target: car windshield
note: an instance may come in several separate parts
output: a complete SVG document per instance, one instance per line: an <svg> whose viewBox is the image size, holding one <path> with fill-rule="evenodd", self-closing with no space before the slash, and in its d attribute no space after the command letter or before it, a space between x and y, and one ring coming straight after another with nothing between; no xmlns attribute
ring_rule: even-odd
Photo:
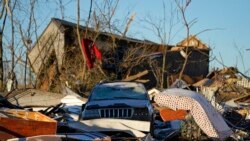
<svg viewBox="0 0 250 141"><path fill-rule="evenodd" d="M147 99L146 91L144 87L144 86L137 84L132 84L134 85L129 84L129 85L125 83L126 84L112 83L107 83L109 84L104 84L96 86L93 90L90 97L90 100L107 100L124 99L128 99L143 100Z"/></svg>

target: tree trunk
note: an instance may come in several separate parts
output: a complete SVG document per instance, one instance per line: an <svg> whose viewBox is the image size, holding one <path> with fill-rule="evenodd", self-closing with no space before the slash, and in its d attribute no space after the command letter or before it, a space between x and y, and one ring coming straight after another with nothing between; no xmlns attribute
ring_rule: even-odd
<svg viewBox="0 0 250 141"><path fill-rule="evenodd" d="M169 47L164 46L163 60L161 61L163 62L162 65L162 71L161 80L161 84L160 88L163 89L164 88L164 84L166 83L164 83L166 79L164 79L165 77L166 66L167 60L167 48ZM168 81L167 84L168 86Z"/></svg>
<svg viewBox="0 0 250 141"><path fill-rule="evenodd" d="M84 80L86 77L87 68L86 67L86 61L84 52L82 48L81 41L80 28L79 30L80 22L80 0L77 0L77 35L78 43L82 53L83 59L83 64L84 62L83 67L83 69L82 76Z"/></svg>
<svg viewBox="0 0 250 141"><path fill-rule="evenodd" d="M13 15L13 11L12 9L11 22L11 28L12 26L11 31L12 36L11 40L12 38L11 47L11 58L12 56L11 63L11 73L14 74L15 60L14 45L14 31L15 33L14 28L14 24Z"/></svg>
<svg viewBox="0 0 250 141"><path fill-rule="evenodd" d="M15 0L11 9L11 16L10 14L11 18L10 16L11 20L11 36L12 34L11 39L11 58L12 56L11 63L11 78L13 82L12 85L12 89L18 88L17 87L17 81L16 76L14 71L15 65L15 51L14 47L15 43L14 44L15 38L15 34L14 19L14 15L13 15L16 4L17 1Z"/></svg>
<svg viewBox="0 0 250 141"><path fill-rule="evenodd" d="M24 79L24 88L26 88L27 82L26 83L27 79L27 65L28 55L28 51L26 49L26 55L25 62L25 66Z"/></svg>
<svg viewBox="0 0 250 141"><path fill-rule="evenodd" d="M3 78L3 50L2 41L3 33L1 29L0 34L0 91L3 91L4 90L3 81L4 81Z"/></svg>
<svg viewBox="0 0 250 141"><path fill-rule="evenodd" d="M3 58L3 44L2 40L3 36L3 33L5 26L7 15L7 9L6 11L3 19L2 28L1 30L0 28L0 91L4 91L4 73ZM2 17L1 18L2 20Z"/></svg>

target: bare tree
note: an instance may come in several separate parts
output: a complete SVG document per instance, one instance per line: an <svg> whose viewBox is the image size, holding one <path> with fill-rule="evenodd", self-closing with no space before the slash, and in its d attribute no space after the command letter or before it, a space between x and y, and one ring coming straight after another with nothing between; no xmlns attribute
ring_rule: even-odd
<svg viewBox="0 0 250 141"><path fill-rule="evenodd" d="M0 91L3 91L4 89L3 80L4 82L4 74L3 59L3 34L6 21L7 15L7 11L6 4L8 7L8 2L7 5L5 0L1 0L1 6L2 10L0 14L0 19L3 19L3 21L0 31Z"/></svg>
<svg viewBox="0 0 250 141"><path fill-rule="evenodd" d="M95 9L95 13L99 21L100 25L100 30L107 31L110 33L121 33L120 30L117 30L114 20L114 15L115 17L116 12L119 2L119 0L105 0L101 3L94 2L96 8Z"/></svg>
<svg viewBox="0 0 250 141"><path fill-rule="evenodd" d="M191 0L175 0L177 7L178 7L181 14L181 15L183 22L184 25L186 29L186 34L187 44L188 46L189 45L189 41L190 31L191 26L196 22L196 19L195 19L190 22L188 22L185 13L186 15L186 10L189 5L191 2ZM187 46L185 49L184 54L186 54L182 57L184 57L184 62L182 66L182 68L179 74L179 79L181 79L185 69L187 65L188 59L191 53L190 51L189 53L189 47Z"/></svg>
<svg viewBox="0 0 250 141"><path fill-rule="evenodd" d="M241 63L242 64L244 73L246 73L246 69L244 60L242 51L241 50L235 42L234 44L235 49L236 48L238 52L240 57ZM236 65L237 65L237 64L236 63Z"/></svg>
<svg viewBox="0 0 250 141"><path fill-rule="evenodd" d="M78 43L82 53L84 63L83 61L83 70L82 75L83 79L85 79L86 73L87 72L86 67L86 61L84 52L82 47L81 40L81 36L79 27L80 25L80 0L77 0L77 35Z"/></svg>
<svg viewBox="0 0 250 141"><path fill-rule="evenodd" d="M94 39L94 41L95 41L99 34L99 32L104 31L111 33L110 35L111 37L111 45L109 49L109 52L113 52L114 53L110 53L114 55L113 57L116 58L113 60L114 65L117 66L116 69L116 73L117 77L118 78L121 71L122 71L120 67L118 67L122 65L122 60L120 60L118 49L124 50L118 46L117 47L117 42L120 38L124 38L126 35L133 20L135 16L135 14L132 15L124 25L126 26L122 27L119 27L119 23L115 18L115 16L119 2L119 0L114 0L116 1L110 0L105 0L100 3L102 4L95 2L94 5L95 9L94 10L93 22L92 22L94 25L96 33L97 33ZM123 32L120 30L124 28L124 32ZM120 35L122 36L117 36L117 34Z"/></svg>
<svg viewBox="0 0 250 141"><path fill-rule="evenodd" d="M11 36L12 34L11 39L11 47L10 45L11 51L12 60L11 67L11 73L14 74L15 60L15 51L14 47L15 43L15 33L14 18L14 13L13 15L16 3L16 0L15 0L11 8L11 12L10 16L11 22Z"/></svg>
<svg viewBox="0 0 250 141"><path fill-rule="evenodd" d="M153 65L151 64L154 69L154 74L157 79L157 86L161 88L163 88L167 85L168 88L168 76L166 79L166 74L168 74L166 66L167 62L167 53L169 49L169 47L168 45L171 41L173 35L172 34L174 26L180 21L176 20L175 21L175 17L176 9L173 8L173 4L171 2L170 5L170 10L168 11L166 11L166 6L164 0L163 3L163 18L161 19L153 19L149 14L146 19L142 20L151 26L149 29L150 31L151 29L158 38L159 39L163 49L162 55L163 53L162 60L162 65L160 69L154 67L158 67L158 65ZM169 11L169 17L171 18L167 18L167 14ZM168 24L168 29L166 29L167 27ZM146 29L148 28L146 27L145 27Z"/></svg>
<svg viewBox="0 0 250 141"><path fill-rule="evenodd" d="M127 32L128 32L130 26L132 21L133 21L135 16L136 16L136 13L134 13L129 19L127 23L124 31L122 36L125 37Z"/></svg>
<svg viewBox="0 0 250 141"><path fill-rule="evenodd" d="M14 10L17 2L18 1L14 0L12 4L11 6L10 4L10 10L11 8L10 12L11 28L11 43L10 48L12 60L11 58L11 71L9 76L12 81L13 81L12 85L12 89L13 88L15 84L18 85L15 82L17 81L16 79L16 75L14 71L15 65L16 64L15 61L15 33L14 18Z"/></svg>
<svg viewBox="0 0 250 141"><path fill-rule="evenodd" d="M119 67L122 68L124 68L126 71L126 77L130 76L131 75L131 71L136 67L142 65L142 63L145 63L149 57L148 57L147 53L148 55L148 48L150 47L145 44L141 44L141 45L136 47L132 47L126 50L126 51L121 62L120 63Z"/></svg>
<svg viewBox="0 0 250 141"><path fill-rule="evenodd" d="M65 15L64 12L64 8L65 10L63 3L63 1L62 0L58 0L58 4L56 0L56 2L59 6L62 20L64 20Z"/></svg>
<svg viewBox="0 0 250 141"><path fill-rule="evenodd" d="M29 60L28 55L31 49L32 40L31 39L31 30L34 19L33 18L34 13L34 9L36 1L34 0L30 0L29 6L30 4L30 9L28 10L29 16L28 22L27 33L25 34L22 28L21 23L19 23L19 28L20 34L23 44L26 49L24 65L24 86L26 89L27 81L27 66L29 62ZM31 72L30 70L29 80L29 84L33 83L32 82L31 77Z"/></svg>

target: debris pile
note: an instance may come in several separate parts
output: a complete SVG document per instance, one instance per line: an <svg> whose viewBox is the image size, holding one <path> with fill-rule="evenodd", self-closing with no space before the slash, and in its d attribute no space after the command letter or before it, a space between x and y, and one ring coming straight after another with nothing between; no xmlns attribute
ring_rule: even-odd
<svg viewBox="0 0 250 141"><path fill-rule="evenodd" d="M162 129L162 125L166 125L166 122L170 123L176 121L181 121L180 126L178 130L179 134L175 133L175 137L184 138L191 140L220 139L230 138L234 140L249 140L250 110L249 104L250 100L249 78L240 72L235 68L232 67L214 71L207 75L207 77L191 85L183 80L177 80L172 84L172 88L161 91L157 91L155 88L148 92L155 103L155 108L158 114L157 122L153 122L157 125L154 127L161 129L163 131L167 129L173 129L170 125ZM187 114L180 115L180 110L186 110ZM212 136L212 131L222 132L221 133L213 134L217 136ZM206 131L209 127L221 129L218 129ZM200 121L205 122L210 122L210 124L201 124ZM163 132L166 134L172 135L173 132ZM160 139L167 139L160 136L154 135ZM212 116L205 116L212 112ZM204 109L199 112L199 108ZM207 118L207 119L199 120L202 118ZM162 132L156 132L157 135ZM220 118L215 120L214 118ZM169 121L165 119L171 119ZM227 129L227 131L221 131ZM192 101L196 100L196 102ZM206 110L210 108L210 110Z"/></svg>
<svg viewBox="0 0 250 141"><path fill-rule="evenodd" d="M1 97L0 106L0 140L3 141L7 140L11 141L24 140L40 140L44 141L51 140L77 140L81 141L86 140L111 140L108 135L96 132L91 132L83 131L78 127L69 126L70 124L78 121L79 116L81 109L82 104L84 104L87 100L72 92L70 89L66 88L65 90L65 94L61 94L51 93L39 90L31 89L19 93L14 95L9 95L5 98L6 97Z"/></svg>
<svg viewBox="0 0 250 141"><path fill-rule="evenodd" d="M228 123L233 127L237 129L243 129L248 132L250 131L248 125L249 127L249 123L250 109L249 110L250 102L250 87L249 89L250 82L248 77L238 71L236 68L231 67L229 68L223 68L225 69L215 71L209 74L208 77L199 82L195 84L194 84L201 92L212 104L214 106L222 113L227 120Z"/></svg>
<svg viewBox="0 0 250 141"><path fill-rule="evenodd" d="M196 140L224 140L229 138L233 140L249 140L250 126L250 97L249 78L245 76L234 68L225 68L225 69L213 71L202 80L193 84L188 84L183 80L179 80L171 86L172 88L161 90L155 88L148 91L152 106L154 111L154 115L151 122L150 132L139 132L135 130L131 130L112 132L89 131L88 129L96 128L89 126L95 123L81 122L82 110L85 104L88 100L77 94L67 87L61 90L64 93L52 93L35 89L31 89L24 91L13 92L0 98L0 134L1 140L17 140L21 138L28 140L37 139L44 140L61 139L84 140L148 140L177 140L181 139ZM112 116L118 116L118 114L129 114L129 112L135 112L128 109L120 108L125 105L115 105L119 107L121 112L113 110L106 106L104 110L99 110L100 114ZM111 128L117 125L108 125L117 119L104 119L105 125ZM130 122L124 122L118 125L127 129L131 127ZM101 108L96 105L92 105L92 109ZM91 114L95 115L94 110Z"/></svg>

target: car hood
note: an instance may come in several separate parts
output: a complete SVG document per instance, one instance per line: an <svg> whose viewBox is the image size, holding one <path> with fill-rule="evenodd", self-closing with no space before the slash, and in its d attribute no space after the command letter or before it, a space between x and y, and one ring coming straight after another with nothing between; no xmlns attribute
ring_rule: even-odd
<svg viewBox="0 0 250 141"><path fill-rule="evenodd" d="M106 108L110 107L114 108L115 107L119 108L122 107L146 107L151 105L149 101L147 100L129 100L120 99L116 100L106 100L94 101L90 101L86 103L86 106L92 109L98 108L102 107L100 108L108 107Z"/></svg>

